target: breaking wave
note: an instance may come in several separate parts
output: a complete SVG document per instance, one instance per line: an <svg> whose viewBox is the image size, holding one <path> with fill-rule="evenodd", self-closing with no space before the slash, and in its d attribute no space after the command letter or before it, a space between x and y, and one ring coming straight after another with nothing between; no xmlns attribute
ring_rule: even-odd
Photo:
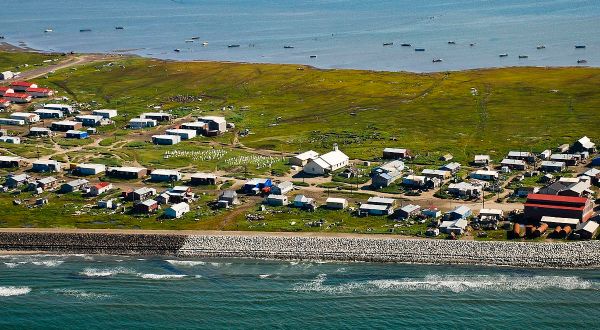
<svg viewBox="0 0 600 330"><path fill-rule="evenodd" d="M138 276L144 279L155 279L157 280L162 279L179 279L183 278L188 276L187 275L177 274L138 274Z"/></svg>
<svg viewBox="0 0 600 330"><path fill-rule="evenodd" d="M271 277L271 274L262 274L258 275L260 277L258 278L265 279Z"/></svg>
<svg viewBox="0 0 600 330"><path fill-rule="evenodd" d="M26 287L5 286L7 287L0 287L0 297L17 296L21 295L25 295L31 292L31 288L27 287Z"/></svg>
<svg viewBox="0 0 600 330"><path fill-rule="evenodd" d="M175 266L179 266L192 267L200 265L204 265L207 263L202 261L182 260L165 260L169 263Z"/></svg>
<svg viewBox="0 0 600 330"><path fill-rule="evenodd" d="M117 267L113 268L107 268L103 269L95 268L85 268L80 274L84 276L91 277L108 277L119 274L134 274L136 273L132 270L127 268L120 267Z"/></svg>
<svg viewBox="0 0 600 330"><path fill-rule="evenodd" d="M333 294L357 291L369 292L392 291L444 291L456 293L471 291L518 291L552 289L567 290L600 290L599 286L594 282L576 277L552 276L535 276L527 277L496 275L464 276L442 275L430 275L420 278L387 279L351 282L339 284L326 284L327 274L319 274L316 278L308 282L298 283L294 286L294 291L323 292Z"/></svg>

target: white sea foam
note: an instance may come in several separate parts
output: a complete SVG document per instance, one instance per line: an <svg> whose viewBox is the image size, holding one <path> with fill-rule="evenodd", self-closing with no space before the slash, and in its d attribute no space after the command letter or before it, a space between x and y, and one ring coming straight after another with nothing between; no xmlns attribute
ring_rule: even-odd
<svg viewBox="0 0 600 330"><path fill-rule="evenodd" d="M55 292L63 295L75 297L81 299L91 300L102 299L110 298L111 296L107 294L104 294L84 291L80 290L70 289L56 289Z"/></svg>
<svg viewBox="0 0 600 330"><path fill-rule="evenodd" d="M31 292L31 288L27 287L26 287L5 286L7 287L0 287L0 297L16 296L21 295L25 295Z"/></svg>
<svg viewBox="0 0 600 330"><path fill-rule="evenodd" d="M7 268L14 268L18 266L19 265L18 263L8 262L4 262L4 264L5 264Z"/></svg>
<svg viewBox="0 0 600 330"><path fill-rule="evenodd" d="M263 279L268 278L272 275L270 274L261 274L260 273L259 278Z"/></svg>
<svg viewBox="0 0 600 330"><path fill-rule="evenodd" d="M177 274L138 274L138 276L144 279L154 279L158 280L163 279L179 279L183 278L188 276L187 275Z"/></svg>
<svg viewBox="0 0 600 330"><path fill-rule="evenodd" d="M107 268L103 269L95 268L86 268L79 274L89 277L107 277L119 274L134 274L136 273L132 270L127 268L120 267L117 267L113 268Z"/></svg>
<svg viewBox="0 0 600 330"><path fill-rule="evenodd" d="M316 278L308 282L299 283L294 286L295 291L313 291L334 294L356 291L370 292L391 291L442 291L458 293L469 291L517 291L550 289L569 290L600 290L600 286L590 281L578 277L550 276L517 276L495 275L464 276L442 275L430 275L420 278L387 279L351 282L339 284L326 284L327 274L319 274Z"/></svg>
<svg viewBox="0 0 600 330"><path fill-rule="evenodd" d="M48 267L56 267L64 263L64 260L45 260L41 261L32 261L31 263L34 265Z"/></svg>
<svg viewBox="0 0 600 330"><path fill-rule="evenodd" d="M182 260L165 260L169 263L176 266L192 267L200 265L204 265L207 263L203 261Z"/></svg>

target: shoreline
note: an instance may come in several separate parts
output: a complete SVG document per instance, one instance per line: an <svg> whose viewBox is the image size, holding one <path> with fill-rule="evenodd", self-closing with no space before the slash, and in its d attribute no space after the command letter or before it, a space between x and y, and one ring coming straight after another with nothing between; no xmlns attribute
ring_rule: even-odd
<svg viewBox="0 0 600 330"><path fill-rule="evenodd" d="M0 229L0 254L39 253L54 253L73 254L78 253L112 255L145 255L214 258L240 258L278 260L316 260L346 262L373 262L423 264L476 265L528 268L566 268L593 269L600 268L600 241L560 242L562 243L440 240L404 238L387 235L372 235L305 233L273 233L202 231L171 232L166 231L89 230Z"/></svg>

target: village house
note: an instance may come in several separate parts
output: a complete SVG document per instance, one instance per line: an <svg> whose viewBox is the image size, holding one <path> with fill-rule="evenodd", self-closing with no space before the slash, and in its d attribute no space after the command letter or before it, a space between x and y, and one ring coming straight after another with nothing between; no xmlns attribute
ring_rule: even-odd
<svg viewBox="0 0 600 330"><path fill-rule="evenodd" d="M491 160L490 156L488 155L475 155L474 158L473 165L476 166L487 166L490 164Z"/></svg>
<svg viewBox="0 0 600 330"><path fill-rule="evenodd" d="M9 115L11 119L24 120L26 124L32 124L40 121L40 119L39 115L35 113L15 112Z"/></svg>
<svg viewBox="0 0 600 330"><path fill-rule="evenodd" d="M205 135L208 130L208 124L205 122L196 121L198 122L192 122L184 123L179 126L180 129L190 130L194 130L195 131L197 135Z"/></svg>
<svg viewBox="0 0 600 330"><path fill-rule="evenodd" d="M30 95L34 98L44 98L49 97L54 95L54 91L52 89L46 88L39 88L41 87L35 88L33 88L29 87L31 88L27 88L25 92Z"/></svg>
<svg viewBox="0 0 600 330"><path fill-rule="evenodd" d="M15 92L12 88L5 86L0 86L0 96L3 96L8 93L9 94L15 93Z"/></svg>
<svg viewBox="0 0 600 330"><path fill-rule="evenodd" d="M444 171L448 171L452 174L456 174L460 169L461 168L461 164L457 162L451 162L453 163L449 163L441 167L440 169Z"/></svg>
<svg viewBox="0 0 600 330"><path fill-rule="evenodd" d="M62 112L63 112L64 115L68 115L73 113L74 111L73 107L69 105L63 104L45 104L42 109L58 110Z"/></svg>
<svg viewBox="0 0 600 330"><path fill-rule="evenodd" d="M180 218L187 213L190 212L190 205L184 202L180 203L174 204L167 208L164 213L165 217L170 218L176 219Z"/></svg>
<svg viewBox="0 0 600 330"><path fill-rule="evenodd" d="M45 109L41 108L43 109L38 109L34 111L41 119L55 119L63 118L63 112L59 110Z"/></svg>
<svg viewBox="0 0 600 330"><path fill-rule="evenodd" d="M12 71L2 71L4 72L0 72L0 80L7 80L12 79L16 76L15 75Z"/></svg>
<svg viewBox="0 0 600 330"><path fill-rule="evenodd" d="M25 159L20 157L10 156L0 156L0 168L17 168L24 165L25 163Z"/></svg>
<svg viewBox="0 0 600 330"><path fill-rule="evenodd" d="M62 168L62 164L54 160L37 160L32 163L32 169L30 169L34 172L61 172Z"/></svg>
<svg viewBox="0 0 600 330"><path fill-rule="evenodd" d="M113 209L114 206L115 208L115 202L114 204L113 199L105 199L107 200L102 200L98 201L97 206L98 208L103 209Z"/></svg>
<svg viewBox="0 0 600 330"><path fill-rule="evenodd" d="M249 194L257 195L261 193L262 192L270 192L271 186L272 188L272 183L271 179L265 178L254 178L249 180L244 184L243 189L244 193Z"/></svg>
<svg viewBox="0 0 600 330"><path fill-rule="evenodd" d="M22 104L31 102L32 98L32 96L28 94L14 92L16 93L4 93L3 98L13 103L18 104Z"/></svg>
<svg viewBox="0 0 600 330"><path fill-rule="evenodd" d="M544 160L548 160L552 154L551 150L547 149L543 151L537 156L541 159Z"/></svg>
<svg viewBox="0 0 600 330"><path fill-rule="evenodd" d="M24 92L29 88L37 88L38 86L37 84L29 82L23 81L17 81L10 83L10 88L11 88L16 92Z"/></svg>
<svg viewBox="0 0 600 330"><path fill-rule="evenodd" d="M239 204L238 196L236 192L233 190L224 190L219 196L217 203L219 207L222 207L227 208L231 206Z"/></svg>
<svg viewBox="0 0 600 330"><path fill-rule="evenodd" d="M421 174L427 178L436 178L440 180L445 180L451 177L451 172L447 170L435 169L423 169L422 173Z"/></svg>
<svg viewBox="0 0 600 330"><path fill-rule="evenodd" d="M195 138L197 134L196 130L184 129L168 129L165 131L166 135L172 135L179 136L181 140L187 140Z"/></svg>
<svg viewBox="0 0 600 330"><path fill-rule="evenodd" d="M509 151L508 155L507 155L506 159L519 160L526 161L524 162L530 163L534 163L535 161L535 155L530 152L516 151Z"/></svg>
<svg viewBox="0 0 600 330"><path fill-rule="evenodd" d="M21 140L20 141L20 137L14 136L0 136L0 142L2 142L12 144L20 144Z"/></svg>
<svg viewBox="0 0 600 330"><path fill-rule="evenodd" d="M217 179L216 175L215 175L211 173L195 173L190 176L190 184L195 185L216 185Z"/></svg>
<svg viewBox="0 0 600 330"><path fill-rule="evenodd" d="M98 196L107 192L114 188L113 187L112 183L108 182L100 182L96 184L91 186L89 192L90 196Z"/></svg>
<svg viewBox="0 0 600 330"><path fill-rule="evenodd" d="M66 132L72 130L78 130L82 128L82 123L74 121L66 120L62 121L51 122L51 130L54 131Z"/></svg>
<svg viewBox="0 0 600 330"><path fill-rule="evenodd" d="M393 159L397 160L404 159L411 159L411 155L410 150L402 148L385 148L383 151L383 159Z"/></svg>
<svg viewBox="0 0 600 330"><path fill-rule="evenodd" d="M142 187L137 189L126 194L126 196L125 196L127 200L136 201L141 201L149 198L156 195L156 188Z"/></svg>
<svg viewBox="0 0 600 330"><path fill-rule="evenodd" d="M105 119L111 119L118 116L118 111L113 109L100 109L98 110L94 110L93 109L92 114L96 116L100 116L104 118Z"/></svg>
<svg viewBox="0 0 600 330"><path fill-rule="evenodd" d="M372 181L372 186L377 189L387 187L402 177L402 172L405 167L404 162L399 160L394 160L383 164L372 169L370 174Z"/></svg>
<svg viewBox="0 0 600 330"><path fill-rule="evenodd" d="M526 169L527 165L525 161L524 160L514 159L510 159L506 158L501 161L501 165L508 168L512 170L516 170L521 171Z"/></svg>
<svg viewBox="0 0 600 330"><path fill-rule="evenodd" d="M594 168L592 168L579 175L581 177L589 177L592 183L596 184L597 186L600 182L600 169Z"/></svg>
<svg viewBox="0 0 600 330"><path fill-rule="evenodd" d="M572 152L584 152L595 153L596 151L596 147L595 143L591 142L591 140L586 136L585 136L575 142L571 148Z"/></svg>
<svg viewBox="0 0 600 330"><path fill-rule="evenodd" d="M53 136L53 132L48 128L42 127L31 127L28 133L28 136L33 137L48 137Z"/></svg>
<svg viewBox="0 0 600 330"><path fill-rule="evenodd" d="M165 192L164 192L153 198L156 200L159 205L163 205L171 203L170 202L170 195Z"/></svg>
<svg viewBox="0 0 600 330"><path fill-rule="evenodd" d="M319 157L318 153L312 150L310 150L300 154L290 157L289 162L290 165L294 165L303 167L304 166L310 161L315 159Z"/></svg>
<svg viewBox="0 0 600 330"><path fill-rule="evenodd" d="M568 166L576 166L579 162L581 158L581 156L576 154L552 154L550 158L551 161L559 162L563 162Z"/></svg>
<svg viewBox="0 0 600 330"><path fill-rule="evenodd" d="M133 211L136 213L148 214L153 213L157 211L159 206L157 201L152 199L148 199L148 200L141 201L134 204Z"/></svg>
<svg viewBox="0 0 600 330"><path fill-rule="evenodd" d="M85 139L89 137L88 133L86 131L74 130L69 130L65 133L65 137L67 138L74 139Z"/></svg>
<svg viewBox="0 0 600 330"><path fill-rule="evenodd" d="M448 220L452 220L467 219L472 216L472 210L468 207L464 205L460 205L455 208L447 213L446 215L446 219Z"/></svg>
<svg viewBox="0 0 600 330"><path fill-rule="evenodd" d="M535 221L539 221L544 217L573 218L583 222L587 221L593 214L593 203L590 199L583 197L560 196L544 194L529 194L524 207L524 214L525 218Z"/></svg>
<svg viewBox="0 0 600 330"><path fill-rule="evenodd" d="M34 181L34 182L29 183L29 190L33 190L39 192L50 190L56 188L58 184L58 180L54 177L52 176L48 176L50 177L45 177Z"/></svg>
<svg viewBox="0 0 600 330"><path fill-rule="evenodd" d="M539 192L540 190L540 188L538 187L524 186L523 187L519 187L515 189L515 195L518 197L526 197L530 194L535 194Z"/></svg>
<svg viewBox="0 0 600 330"><path fill-rule="evenodd" d="M104 118L102 116L98 115L79 115L75 117L75 121L81 122L84 127L93 127L100 126Z"/></svg>
<svg viewBox="0 0 600 330"><path fill-rule="evenodd" d="M593 193L590 189L591 185L590 181L580 177L580 178L567 178L574 180L565 180L566 178L561 178L561 180L552 183L540 189L539 192L541 194L566 196L581 197L585 195L590 195Z"/></svg>
<svg viewBox="0 0 600 330"><path fill-rule="evenodd" d="M338 198L330 197L326 199L326 208L334 210L342 210L347 208L348 204L347 200L343 198Z"/></svg>
<svg viewBox="0 0 600 330"><path fill-rule="evenodd" d="M20 119L2 118L0 118L0 125L20 126L21 126L25 125L25 121Z"/></svg>
<svg viewBox="0 0 600 330"><path fill-rule="evenodd" d="M109 167L106 171L107 176L116 178L127 179L139 179L145 177L149 171L145 168L137 167Z"/></svg>
<svg viewBox="0 0 600 330"><path fill-rule="evenodd" d="M63 193L68 193L78 191L80 190L89 184L89 181L84 179L76 179L63 184L61 187L60 191Z"/></svg>
<svg viewBox="0 0 600 330"><path fill-rule="evenodd" d="M128 126L131 129L141 129L146 128L153 127L157 126L157 121L152 119L134 118L129 121Z"/></svg>
<svg viewBox="0 0 600 330"><path fill-rule="evenodd" d="M438 187L441 185L441 180L434 178L428 178L424 176L412 175L405 176L402 181L402 184L407 187L417 189L430 189Z"/></svg>
<svg viewBox="0 0 600 330"><path fill-rule="evenodd" d="M285 195L294 189L294 186L292 182L288 181L283 181L285 182L278 183L274 185L272 185L271 189L271 193L277 195Z"/></svg>
<svg viewBox="0 0 600 330"><path fill-rule="evenodd" d="M181 180L182 176L182 175L179 171L175 170L163 169L157 169L150 172L150 180L154 182L170 182L177 181Z"/></svg>
<svg viewBox="0 0 600 330"><path fill-rule="evenodd" d="M76 166L75 172L79 175L85 176L92 175L97 175L106 171L106 166L103 164L85 163L81 163Z"/></svg>
<svg viewBox="0 0 600 330"><path fill-rule="evenodd" d="M0 97L0 113L3 110L8 109L10 108L11 102L7 99L5 99Z"/></svg>
<svg viewBox="0 0 600 330"><path fill-rule="evenodd" d="M226 121L224 117L214 116L204 116L198 118L198 121L204 122L208 125L208 129L205 133L205 135L210 136L214 136L219 135L227 131L227 125Z"/></svg>
<svg viewBox="0 0 600 330"><path fill-rule="evenodd" d="M477 198L481 196L483 191L483 186L476 185L466 182L461 182L459 183L451 183L448 187L448 193L454 196L461 197L473 197Z"/></svg>
<svg viewBox="0 0 600 330"><path fill-rule="evenodd" d="M420 214L421 207L419 205L409 204L404 206L397 210L396 211L396 215L398 219L408 219L412 217L414 217Z"/></svg>
<svg viewBox="0 0 600 330"><path fill-rule="evenodd" d="M30 177L26 174L17 174L19 175L12 174L8 174L6 178L5 185L7 187L11 189L17 188L24 185L28 184Z"/></svg>
<svg viewBox="0 0 600 330"><path fill-rule="evenodd" d="M140 115L141 120L142 119L150 119L154 120L158 122L169 121L171 121L172 117L172 115L168 113L159 112L157 113L144 113Z"/></svg>
<svg viewBox="0 0 600 330"><path fill-rule="evenodd" d="M588 222L579 223L576 227L575 232L579 237L581 239L591 239L595 238L597 232L599 227L598 223L594 221L586 221Z"/></svg>
<svg viewBox="0 0 600 330"><path fill-rule="evenodd" d="M295 196L293 203L294 207L296 207L300 208L304 210L314 211L316 208L316 204L314 199L301 194Z"/></svg>
<svg viewBox="0 0 600 330"><path fill-rule="evenodd" d="M421 211L421 214L427 218L431 218L435 219L440 217L442 216L442 212L439 209L435 208L429 208Z"/></svg>
<svg viewBox="0 0 600 330"><path fill-rule="evenodd" d="M444 233L448 234L463 235L468 225L468 221L466 219L462 218L461 219L451 220L446 220L441 223L439 227L439 230Z"/></svg>
<svg viewBox="0 0 600 330"><path fill-rule="evenodd" d="M449 161L453 159L453 155L449 153L442 155L439 159L442 161Z"/></svg>
<svg viewBox="0 0 600 330"><path fill-rule="evenodd" d="M326 173L332 172L341 168L348 166L349 162L349 157L339 150L337 144L334 144L333 151L329 152L314 159L310 161L304 166L303 171L306 173L316 175L322 175Z"/></svg>
<svg viewBox="0 0 600 330"><path fill-rule="evenodd" d="M193 200L195 196L190 187L186 186L174 186L166 191L165 194L168 195L168 201L171 203L189 202Z"/></svg>
<svg viewBox="0 0 600 330"><path fill-rule="evenodd" d="M396 201L394 200L396 199L377 197L374 196L369 198L366 203L361 204L359 208L359 215L389 215L393 214Z"/></svg>
<svg viewBox="0 0 600 330"><path fill-rule="evenodd" d="M478 171L471 172L469 176L472 179L487 181L494 181L499 179L499 174L497 171L489 170L476 170Z"/></svg>
<svg viewBox="0 0 600 330"><path fill-rule="evenodd" d="M267 196L265 200L266 204L267 204L271 206L284 206L288 204L288 197L284 195L272 194L271 194Z"/></svg>
<svg viewBox="0 0 600 330"><path fill-rule="evenodd" d="M480 228L488 230L497 230L500 222L503 220L504 214L502 210L498 209L490 209L482 208L479 213L478 217L473 220L473 223L478 225Z"/></svg>
<svg viewBox="0 0 600 330"><path fill-rule="evenodd" d="M173 145L177 144L181 141L181 137L178 135L168 135L164 134L166 135L154 135L152 136L152 140L153 144L158 145Z"/></svg>
<svg viewBox="0 0 600 330"><path fill-rule="evenodd" d="M540 166L540 170L544 172L561 172L565 170L566 168L566 164L565 162L555 161L542 161Z"/></svg>

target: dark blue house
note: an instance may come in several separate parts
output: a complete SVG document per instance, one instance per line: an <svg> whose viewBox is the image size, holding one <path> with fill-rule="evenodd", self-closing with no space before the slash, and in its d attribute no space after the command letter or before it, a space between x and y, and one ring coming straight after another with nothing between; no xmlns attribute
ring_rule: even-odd
<svg viewBox="0 0 600 330"><path fill-rule="evenodd" d="M83 139L88 138L88 133L84 131L70 130L66 132L66 138L68 138Z"/></svg>

